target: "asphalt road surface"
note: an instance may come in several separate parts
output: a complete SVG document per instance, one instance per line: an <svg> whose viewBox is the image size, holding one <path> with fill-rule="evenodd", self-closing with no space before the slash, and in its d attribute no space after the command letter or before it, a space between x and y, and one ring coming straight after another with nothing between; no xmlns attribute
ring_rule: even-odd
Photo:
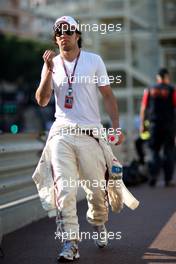
<svg viewBox="0 0 176 264"><path fill-rule="evenodd" d="M176 187L168 188L162 186L162 184L152 190L147 184L143 185L131 188L132 193L140 200L140 207L134 211L125 207L120 214L115 214L111 212L109 217L109 221L107 225L108 232L112 232L116 238L120 238L115 232L121 232L121 239L111 239L108 246L104 249L100 249L95 246L92 239L83 239L79 246L81 258L77 263L82 264L93 263L100 264L141 264L145 263L154 264L176 264ZM55 218L50 219L46 218L31 224L4 237L2 246L5 253L5 258L0 260L1 264L53 264L57 263L56 256L60 249L60 243L58 239L55 239ZM87 205L85 200L78 203L78 211L80 226L80 232L93 232L91 227L86 220L86 215Z"/></svg>

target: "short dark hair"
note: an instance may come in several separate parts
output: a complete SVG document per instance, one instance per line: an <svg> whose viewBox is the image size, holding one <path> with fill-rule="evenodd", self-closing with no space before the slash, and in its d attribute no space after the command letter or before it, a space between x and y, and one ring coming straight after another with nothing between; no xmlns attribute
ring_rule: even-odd
<svg viewBox="0 0 176 264"><path fill-rule="evenodd" d="M160 68L158 72L158 74L163 80L167 74L168 76L169 74L169 70L168 72L167 68Z"/></svg>
<svg viewBox="0 0 176 264"><path fill-rule="evenodd" d="M80 31L76 30L76 33L79 34L78 45L79 48L82 48L82 35Z"/></svg>
<svg viewBox="0 0 176 264"><path fill-rule="evenodd" d="M81 48L82 48L82 35L81 30L80 32L77 28L76 30L76 33L79 34L78 47ZM79 25L79 20L76 18L74 18L78 25Z"/></svg>

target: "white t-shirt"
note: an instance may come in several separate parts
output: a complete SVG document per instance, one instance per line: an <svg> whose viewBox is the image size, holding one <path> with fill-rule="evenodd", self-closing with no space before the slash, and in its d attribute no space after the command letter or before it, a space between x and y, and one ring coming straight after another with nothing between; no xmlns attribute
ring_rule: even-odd
<svg viewBox="0 0 176 264"><path fill-rule="evenodd" d="M53 59L54 65L52 77L53 86L55 98L55 109L56 107L55 115L57 124L62 125L100 126L101 122L98 104L98 87L101 86L109 85L109 80L105 66L100 56L92 53L83 51L81 50L80 56L77 64L75 72L72 86L73 92L72 94L73 98L73 105L71 109L65 108L65 97L67 93L69 85L68 83L68 79L65 72L60 55L57 56ZM64 60L65 65L67 70L68 76L71 77L75 63L76 59L71 62Z"/></svg>

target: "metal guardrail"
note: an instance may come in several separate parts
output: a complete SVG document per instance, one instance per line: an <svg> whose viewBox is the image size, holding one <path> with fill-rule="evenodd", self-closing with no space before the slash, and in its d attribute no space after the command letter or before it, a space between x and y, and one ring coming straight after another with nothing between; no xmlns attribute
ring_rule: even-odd
<svg viewBox="0 0 176 264"><path fill-rule="evenodd" d="M15 135L9 134L0 135L0 243L1 245L2 236L20 228L30 223L46 216L47 216L47 212L43 210L41 203L39 199L36 187L32 179L32 175L38 162L45 143L46 136L40 138L39 134L19 134ZM84 191L80 187L77 198L78 201L84 199L85 195Z"/></svg>
<svg viewBox="0 0 176 264"><path fill-rule="evenodd" d="M25 225L46 215L46 214L43 210L39 201L37 191L34 183L32 179L32 175L36 165L37 165L42 150L45 142L41 140L38 134L20 134L16 135L6 134L2 134L0 137L0 220L1 224L0 229L0 237L2 240L2 235L13 231Z"/></svg>

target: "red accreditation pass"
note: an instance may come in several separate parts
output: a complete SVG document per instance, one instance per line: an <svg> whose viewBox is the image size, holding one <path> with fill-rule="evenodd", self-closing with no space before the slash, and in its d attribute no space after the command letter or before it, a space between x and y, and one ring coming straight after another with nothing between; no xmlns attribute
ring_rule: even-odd
<svg viewBox="0 0 176 264"><path fill-rule="evenodd" d="M68 109L71 109L73 106L73 96L71 96L67 95L66 97L65 95L65 103L64 107Z"/></svg>

